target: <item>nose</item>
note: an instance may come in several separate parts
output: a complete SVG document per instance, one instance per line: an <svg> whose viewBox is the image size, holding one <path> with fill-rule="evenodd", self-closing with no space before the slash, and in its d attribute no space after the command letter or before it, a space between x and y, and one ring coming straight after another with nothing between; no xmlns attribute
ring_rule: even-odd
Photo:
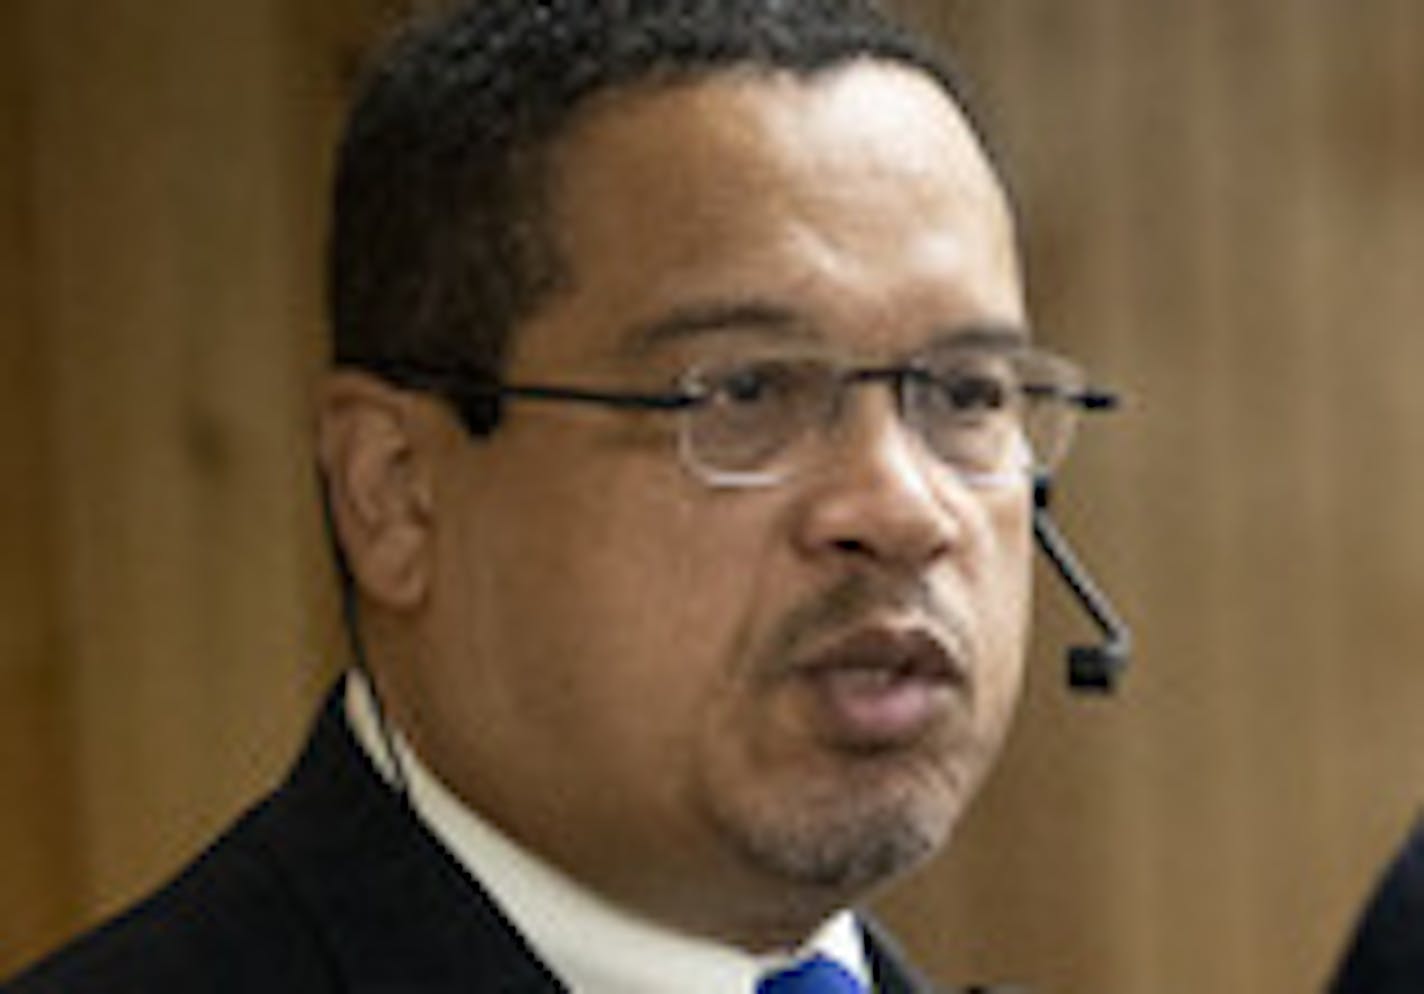
<svg viewBox="0 0 1424 994"><path fill-rule="evenodd" d="M932 457L901 419L891 390L860 390L855 402L849 401L833 433L825 440L828 450L808 489L797 522L797 539L803 554L814 559L848 562L862 568L909 575L919 573L952 554L966 542L975 498L951 468Z"/></svg>

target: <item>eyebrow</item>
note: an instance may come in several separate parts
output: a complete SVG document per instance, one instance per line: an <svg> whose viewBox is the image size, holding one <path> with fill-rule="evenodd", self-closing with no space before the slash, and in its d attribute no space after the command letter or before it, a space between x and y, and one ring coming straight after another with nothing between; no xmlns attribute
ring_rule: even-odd
<svg viewBox="0 0 1424 994"><path fill-rule="evenodd" d="M625 351L631 354L644 354L675 343L710 335L727 334L748 334L768 337L783 341L814 342L820 340L805 316L782 304L762 299L715 300L679 307L648 322L634 326L625 337Z"/></svg>
<svg viewBox="0 0 1424 994"><path fill-rule="evenodd" d="M1007 323L984 322L951 327L936 332L925 345L929 348L942 347L962 347L992 349L1013 349L1027 347L1031 342L1031 331L1025 326Z"/></svg>
<svg viewBox="0 0 1424 994"><path fill-rule="evenodd" d="M823 340L804 315L785 305L772 301L756 298L743 300L715 300L679 307L650 321L634 326L625 337L623 350L632 355L642 355L672 344L711 335L744 334L797 343L819 343ZM983 321L945 327L931 335L920 349L952 346L993 349L1023 348L1031 342L1031 333L1027 327L1006 322Z"/></svg>

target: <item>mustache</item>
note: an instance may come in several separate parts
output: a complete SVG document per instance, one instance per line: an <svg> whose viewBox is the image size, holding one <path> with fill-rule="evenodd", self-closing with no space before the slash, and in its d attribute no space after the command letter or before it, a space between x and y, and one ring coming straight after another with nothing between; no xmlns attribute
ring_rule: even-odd
<svg viewBox="0 0 1424 994"><path fill-rule="evenodd" d="M856 627L872 617L889 616L899 619L906 618L927 630L957 658L967 660L972 641L968 623L961 613L951 608L924 578L893 578L858 573L850 575L791 610L771 632L757 667L757 674L771 681L790 672L796 660L823 639Z"/></svg>

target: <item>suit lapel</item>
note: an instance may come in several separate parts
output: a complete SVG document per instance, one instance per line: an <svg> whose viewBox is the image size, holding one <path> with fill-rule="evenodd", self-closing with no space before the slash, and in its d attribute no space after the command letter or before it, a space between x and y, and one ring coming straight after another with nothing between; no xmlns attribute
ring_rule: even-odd
<svg viewBox="0 0 1424 994"><path fill-rule="evenodd" d="M860 919L866 944L866 950L875 986L875 994L935 994L936 989L919 972L914 969L901 949L880 924L873 919L862 915Z"/></svg>
<svg viewBox="0 0 1424 994"><path fill-rule="evenodd" d="M499 992L503 994L555 994L564 990L475 881L470 878L369 765L345 723L339 687L330 696L305 751L287 782L256 814L253 827L267 858L276 864L299 904L304 907L343 989L366 994L381 992Z"/></svg>

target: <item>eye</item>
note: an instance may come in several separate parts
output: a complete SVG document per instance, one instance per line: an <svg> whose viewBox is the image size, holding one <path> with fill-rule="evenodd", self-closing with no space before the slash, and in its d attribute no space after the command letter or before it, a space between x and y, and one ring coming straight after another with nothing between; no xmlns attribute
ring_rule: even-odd
<svg viewBox="0 0 1424 994"><path fill-rule="evenodd" d="M777 357L737 361L699 369L688 381L689 390L701 401L691 409L685 424L684 444L697 464L725 473L738 474L765 472L824 415L835 389L834 375L826 364L811 360Z"/></svg>
<svg viewBox="0 0 1424 994"><path fill-rule="evenodd" d="M1008 385L1002 378L983 372L956 371L936 377L943 398L953 410L963 412L992 411L1001 409L1007 404L1009 389Z"/></svg>
<svg viewBox="0 0 1424 994"><path fill-rule="evenodd" d="M824 363L811 359L777 356L739 360L702 368L692 378L691 389L702 398L701 409L704 422L715 425L718 434L777 435L800 431L824 412L835 389L835 373Z"/></svg>
<svg viewBox="0 0 1424 994"><path fill-rule="evenodd" d="M778 359L769 359L744 362L707 371L702 378L702 386L712 402L730 406L745 407L758 406L763 407L793 404L806 393L807 386L816 378L806 365Z"/></svg>

